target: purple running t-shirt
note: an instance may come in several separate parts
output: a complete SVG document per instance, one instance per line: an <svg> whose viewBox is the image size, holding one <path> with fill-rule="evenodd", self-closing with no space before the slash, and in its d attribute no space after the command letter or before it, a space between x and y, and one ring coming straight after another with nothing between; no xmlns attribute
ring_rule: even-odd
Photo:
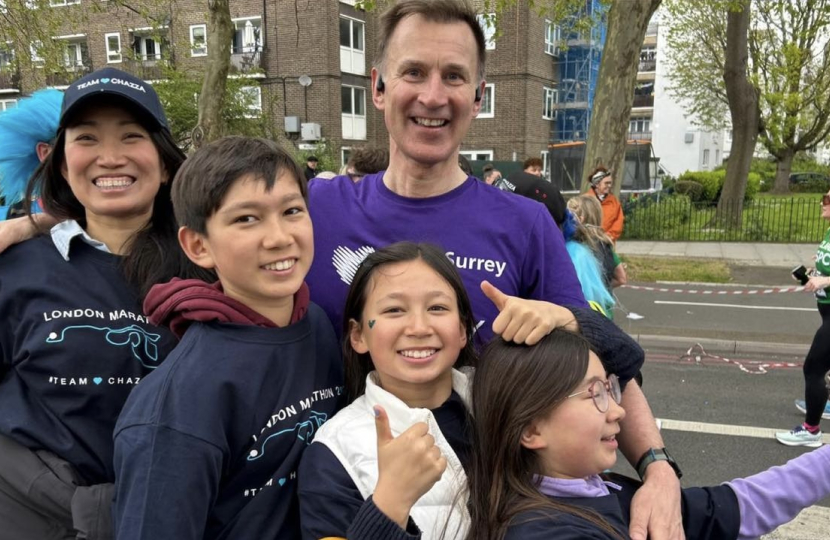
<svg viewBox="0 0 830 540"><path fill-rule="evenodd" d="M462 185L442 195L428 198L410 198L397 195L384 185L382 171L355 183L345 175L329 180L313 179L309 186L310 210L314 228L315 258L307 278L312 300L325 309L340 335L342 331L342 314L349 286L359 264L371 252L398 241L429 242L441 246L459 271L471 300L479 337L484 343L492 337L492 323L499 311L480 290L480 281L487 280L506 294L529 299L543 300L570 307L587 307L580 285L565 247L563 237L544 205L524 197L502 191L470 177Z"/></svg>

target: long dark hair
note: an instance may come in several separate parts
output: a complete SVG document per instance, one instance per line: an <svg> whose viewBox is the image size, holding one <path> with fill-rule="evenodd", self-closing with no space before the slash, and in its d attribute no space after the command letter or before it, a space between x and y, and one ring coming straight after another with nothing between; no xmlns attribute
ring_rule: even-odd
<svg viewBox="0 0 830 540"><path fill-rule="evenodd" d="M424 243L398 242L370 254L359 267L351 284L344 311L342 344L345 370L345 381L348 403L352 402L364 393L366 376L374 369L369 353L359 354L352 347L350 337L352 320L362 326L364 322L362 318L369 289L372 285L372 278L377 270L384 265L420 259L447 281L454 291L457 299L460 319L467 336L466 344L460 352L454 367L473 365L477 359L473 340L475 323L470 302L462 281L456 269L446 256L445 251L432 244Z"/></svg>
<svg viewBox="0 0 830 540"><path fill-rule="evenodd" d="M136 288L140 298L144 297L152 285L168 281L174 277L202 279L209 282L215 280L215 274L190 262L179 247L177 239L178 226L174 214L171 198L171 189L175 175L185 159L184 153L178 148L169 131L147 122L129 106L127 101L115 98L112 103L131 112L148 132L151 140L158 152L163 169L167 176L167 182L161 184L154 200L152 216L147 225L135 233L125 247L126 254L122 261L122 268L127 281ZM75 196L61 171L65 156L66 125L58 129L50 154L33 173L26 190L26 200L32 200L34 193L40 193L44 210L59 220L74 219L86 228L85 208Z"/></svg>
<svg viewBox="0 0 830 540"><path fill-rule="evenodd" d="M539 343L531 347L507 342L497 337L491 341L479 360L473 381L472 400L472 461L468 475L469 508L472 522L467 540L502 540L511 522L518 514L533 510L546 510L578 516L594 524L600 529L621 539L620 534L596 513L552 500L541 494L534 476L544 474L538 455L521 444L522 432L535 420L544 418L580 384L587 372L590 346L582 336L562 330L555 330Z"/></svg>

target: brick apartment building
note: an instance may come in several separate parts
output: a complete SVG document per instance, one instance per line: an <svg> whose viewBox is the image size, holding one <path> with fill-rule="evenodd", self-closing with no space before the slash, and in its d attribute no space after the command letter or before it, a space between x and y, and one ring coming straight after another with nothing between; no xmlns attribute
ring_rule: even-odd
<svg viewBox="0 0 830 540"><path fill-rule="evenodd" d="M350 148L366 145L388 146L388 139L383 119L371 104L370 73L377 41L377 14L355 9L353 0L325 0L298 3L286 0L231 0L231 13L234 23L231 76L245 79L244 91L254 97L251 114L268 115L275 126L287 129L285 136L301 149L312 149L320 137L339 150L344 160ZM52 38L66 43L63 61L67 67L67 74L51 74L38 67L37 46L17 43L0 50L0 110L13 106L18 98L44 86L63 87L74 78L105 66L117 67L151 81L162 77L161 62L170 61L178 69L199 70L206 58L207 11L204 2L189 0L155 4L148 10L156 24L122 6L95 0L47 0L49 10L66 10L68 21L73 10L84 10L84 24L68 23ZM556 27L539 17L524 3L500 15L496 24L501 33L496 39L488 28L487 88L482 109L461 148L469 158L492 160L522 160L533 155L545 158L552 127L556 85L552 41ZM97 11L87 9L92 2L97 2Z"/></svg>

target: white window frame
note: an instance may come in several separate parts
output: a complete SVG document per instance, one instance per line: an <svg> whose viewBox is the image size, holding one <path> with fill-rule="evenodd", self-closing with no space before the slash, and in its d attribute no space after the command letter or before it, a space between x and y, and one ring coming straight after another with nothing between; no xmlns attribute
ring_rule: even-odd
<svg viewBox="0 0 830 540"><path fill-rule="evenodd" d="M477 161L476 157L482 156L486 156L482 161L493 161L494 150L459 150L459 155L463 156L471 161Z"/></svg>
<svg viewBox="0 0 830 540"><path fill-rule="evenodd" d="M366 101L367 90L365 87L343 84L340 88L347 88L351 89L351 113L347 113L343 112L343 107L341 102L341 134L344 139L351 140L366 140L367 126ZM363 100L362 115L354 112L356 109L355 104L357 103L356 94L356 90L362 91ZM362 123L362 134L361 131L361 121ZM350 132L347 126L351 127ZM342 91L341 93L341 101L342 99Z"/></svg>
<svg viewBox="0 0 830 540"><path fill-rule="evenodd" d="M190 25L189 29L189 33L191 49L191 57L200 57L207 56L207 31L206 24L197 24L195 25ZM202 28L203 34L203 43L201 46L197 46L195 41L194 30Z"/></svg>
<svg viewBox="0 0 830 540"><path fill-rule="evenodd" d="M111 64L114 63L121 63L123 59L122 54L122 49L121 36L120 31L116 33L107 33L104 35L105 41L105 46L107 57L107 63ZM110 37L117 37L117 51L110 50Z"/></svg>
<svg viewBox="0 0 830 540"><path fill-rule="evenodd" d="M543 164L543 178L550 179L549 170L549 150L543 150L540 154Z"/></svg>
<svg viewBox="0 0 830 540"><path fill-rule="evenodd" d="M496 50L495 35L496 31L495 20L495 13L490 13L486 16L482 14L477 15L478 22L484 34L485 40L485 50ZM488 19L492 22L488 24Z"/></svg>
<svg viewBox="0 0 830 540"><path fill-rule="evenodd" d="M38 40L33 41L35 42L30 43L30 50L32 63L41 64L45 62L44 58L39 55L38 49L42 48L42 42Z"/></svg>
<svg viewBox="0 0 830 540"><path fill-rule="evenodd" d="M629 133L647 133L651 132L651 124L653 120L652 116L632 116L629 121ZM636 128L638 129L631 129Z"/></svg>
<svg viewBox="0 0 830 540"><path fill-rule="evenodd" d="M261 16L250 16L246 17L233 18L232 22L234 25L234 36L239 29L239 22L243 27L246 22L251 21L253 26L259 29L259 40L254 45L253 50L245 50L244 45L243 46L243 50L237 51L233 51L233 39L232 37L231 50L231 54L251 54L262 50L265 38L264 29ZM257 25L253 25L253 21L257 21Z"/></svg>
<svg viewBox="0 0 830 540"><path fill-rule="evenodd" d="M353 147L349 146L342 146L340 151L341 161L341 168L346 166L353 150Z"/></svg>
<svg viewBox="0 0 830 540"><path fill-rule="evenodd" d="M494 84L486 84L482 98L482 107L479 111L477 118L494 118L495 114L495 95ZM484 110L484 105L488 103L489 103L490 107L489 111ZM489 101L487 98L489 90Z"/></svg>
<svg viewBox="0 0 830 540"><path fill-rule="evenodd" d="M366 75L365 61L366 55L366 22L352 17L340 15L340 20L349 21L349 46L340 44L340 68L343 72L361 75ZM362 49L354 47L354 31L355 23L359 23L361 27L362 43Z"/></svg>
<svg viewBox="0 0 830 540"><path fill-rule="evenodd" d="M16 107L18 103L18 99L0 99L0 112Z"/></svg>
<svg viewBox="0 0 830 540"><path fill-rule="evenodd" d="M259 118L262 114L262 97L261 86L257 85L247 86L240 87L240 93L253 95L254 99L253 103L247 105L248 112L244 114L244 118Z"/></svg>
<svg viewBox="0 0 830 540"><path fill-rule="evenodd" d="M703 150L702 161L702 166L707 167L708 167L709 163L710 151L709 149L705 149Z"/></svg>
<svg viewBox="0 0 830 540"><path fill-rule="evenodd" d="M141 39L140 51L137 55L137 60L143 62L150 62L162 61L165 47L163 45L163 37L161 33L153 33L151 28L146 30L142 29L134 29L131 33L131 50L135 55L134 42L136 38ZM146 51L146 44L147 40L152 40L156 46L156 52L151 56Z"/></svg>
<svg viewBox="0 0 830 540"><path fill-rule="evenodd" d="M543 107L542 118L548 120L555 120L557 111L555 106L558 102L558 92L556 88L544 86L543 89Z"/></svg>
<svg viewBox="0 0 830 540"><path fill-rule="evenodd" d="M561 26L553 23L550 19L545 19L545 53L552 56L558 57L560 52L559 44L561 41Z"/></svg>

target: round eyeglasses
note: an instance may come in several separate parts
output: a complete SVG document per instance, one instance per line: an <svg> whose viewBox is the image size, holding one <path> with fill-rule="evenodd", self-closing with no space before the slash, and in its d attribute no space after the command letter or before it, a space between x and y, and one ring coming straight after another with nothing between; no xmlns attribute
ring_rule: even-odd
<svg viewBox="0 0 830 540"><path fill-rule="evenodd" d="M566 396L569 398L588 393L591 397L594 404L600 413L607 413L609 406L609 394L616 404L621 404L621 391L618 376L611 374L606 381L596 380L585 390Z"/></svg>

